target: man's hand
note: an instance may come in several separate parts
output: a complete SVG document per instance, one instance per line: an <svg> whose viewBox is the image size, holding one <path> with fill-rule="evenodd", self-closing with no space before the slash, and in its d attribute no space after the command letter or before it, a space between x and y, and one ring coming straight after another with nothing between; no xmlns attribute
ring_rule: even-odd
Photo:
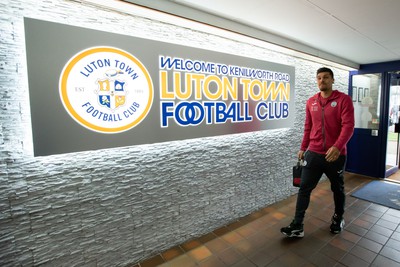
<svg viewBox="0 0 400 267"><path fill-rule="evenodd" d="M298 159L304 159L304 151L300 150L297 155L298 155Z"/></svg>
<svg viewBox="0 0 400 267"><path fill-rule="evenodd" d="M339 149L333 146L331 148L330 147L326 153L325 159L329 162L331 162L335 161L339 158L340 154L340 153Z"/></svg>

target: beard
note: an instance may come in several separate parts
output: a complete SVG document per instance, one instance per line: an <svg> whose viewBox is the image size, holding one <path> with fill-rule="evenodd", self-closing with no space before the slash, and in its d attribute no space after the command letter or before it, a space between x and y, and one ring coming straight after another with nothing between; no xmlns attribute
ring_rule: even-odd
<svg viewBox="0 0 400 267"><path fill-rule="evenodd" d="M329 88L329 86L325 84L321 84L320 86L319 84L319 90L322 91L328 91L332 88Z"/></svg>

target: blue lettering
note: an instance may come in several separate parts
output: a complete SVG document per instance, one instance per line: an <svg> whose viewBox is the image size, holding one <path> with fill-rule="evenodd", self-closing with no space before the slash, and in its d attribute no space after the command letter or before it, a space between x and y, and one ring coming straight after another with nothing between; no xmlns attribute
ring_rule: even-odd
<svg viewBox="0 0 400 267"><path fill-rule="evenodd" d="M162 119L162 123L161 127L168 127L168 118L170 117L174 117L174 113L170 111L169 110L174 107L174 102L161 102L161 109Z"/></svg>

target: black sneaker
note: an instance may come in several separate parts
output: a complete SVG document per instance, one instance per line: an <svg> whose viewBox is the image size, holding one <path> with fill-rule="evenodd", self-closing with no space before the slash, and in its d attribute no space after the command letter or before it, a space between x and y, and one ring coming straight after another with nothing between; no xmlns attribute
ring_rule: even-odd
<svg viewBox="0 0 400 267"><path fill-rule="evenodd" d="M341 232L343 228L345 223L343 217L336 214L334 214L332 218L332 222L330 228L331 233L337 234Z"/></svg>
<svg viewBox="0 0 400 267"><path fill-rule="evenodd" d="M287 236L288 237L304 237L304 235L303 224L297 224L293 221L289 226L281 228L281 233Z"/></svg>

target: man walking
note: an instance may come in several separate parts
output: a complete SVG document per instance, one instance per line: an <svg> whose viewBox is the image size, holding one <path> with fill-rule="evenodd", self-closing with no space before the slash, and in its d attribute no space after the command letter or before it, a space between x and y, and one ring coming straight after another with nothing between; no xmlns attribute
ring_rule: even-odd
<svg viewBox="0 0 400 267"><path fill-rule="evenodd" d="M295 216L292 222L289 226L281 228L281 233L289 237L304 237L303 222L306 211L309 205L311 192L317 185L324 172L330 181L334 199L335 209L330 228L330 231L335 234L340 233L344 225L344 221L343 216L345 203L344 180L344 172L346 160L346 146L352 135L354 130L354 109L352 99L347 95L331 88L334 82L334 75L331 69L323 67L317 70L317 82L320 92L308 99L306 106L306 115L303 139L298 154L298 158L303 160L303 165L301 179L301 183L297 199Z"/></svg>

